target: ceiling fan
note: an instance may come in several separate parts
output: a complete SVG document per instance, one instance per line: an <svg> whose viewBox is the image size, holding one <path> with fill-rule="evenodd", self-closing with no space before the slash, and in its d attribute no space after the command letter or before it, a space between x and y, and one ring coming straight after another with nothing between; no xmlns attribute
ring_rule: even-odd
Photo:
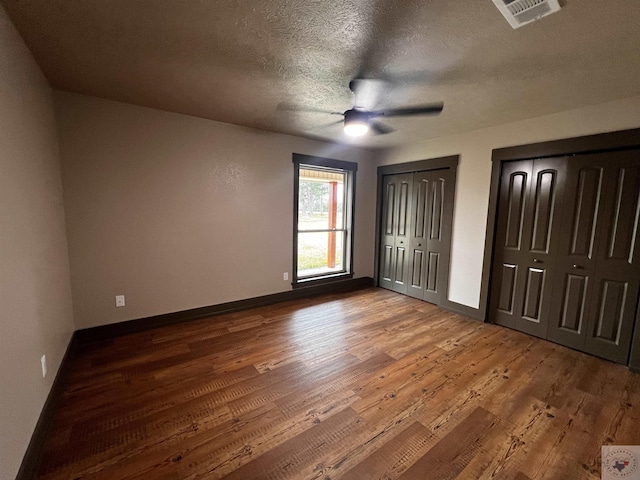
<svg viewBox="0 0 640 480"><path fill-rule="evenodd" d="M336 115L341 115L343 119L320 126L324 128L343 123L345 134L351 136L362 136L371 131L375 134L387 134L393 132L393 128L379 121L377 119L403 116L438 115L443 109L443 102L399 108L389 108L378 110L367 109L361 98L366 92L368 83L381 81L366 79L353 79L348 86L355 96L354 106L350 109L343 112L328 111L312 108L306 108L294 104L282 103L278 105L277 110L306 111Z"/></svg>

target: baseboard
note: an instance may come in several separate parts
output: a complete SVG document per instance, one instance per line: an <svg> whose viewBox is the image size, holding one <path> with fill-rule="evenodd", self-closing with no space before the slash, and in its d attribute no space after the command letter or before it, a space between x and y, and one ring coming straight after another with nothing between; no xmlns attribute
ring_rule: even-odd
<svg viewBox="0 0 640 480"><path fill-rule="evenodd" d="M338 292L346 292L371 287L375 284L371 277L362 277L299 288L289 291L214 305L138 319L85 329L76 331L77 340L81 343L99 341L148 330L154 328L180 323L187 321L260 307L297 299Z"/></svg>
<svg viewBox="0 0 640 480"><path fill-rule="evenodd" d="M61 399L66 378L70 369L71 361L73 357L78 343L75 331L70 340L53 383L50 391L45 402L19 469L16 480L31 480L36 478L43 454L46 438L52 424L54 415Z"/></svg>
<svg viewBox="0 0 640 480"><path fill-rule="evenodd" d="M632 366L634 365L629 365L628 367L631 372L638 374L640 374L640 367Z"/></svg>
<svg viewBox="0 0 640 480"><path fill-rule="evenodd" d="M483 322L485 321L484 317L479 309L475 308L455 302L447 300L440 307L444 309L463 316L476 320Z"/></svg>

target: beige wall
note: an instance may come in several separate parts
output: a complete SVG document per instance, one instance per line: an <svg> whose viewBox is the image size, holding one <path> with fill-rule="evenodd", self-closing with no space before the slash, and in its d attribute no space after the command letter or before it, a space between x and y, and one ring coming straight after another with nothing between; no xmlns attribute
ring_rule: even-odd
<svg viewBox="0 0 640 480"><path fill-rule="evenodd" d="M546 116L442 138L378 153L378 165L390 164L457 154L461 155L456 188L449 294L450 300L476 308L479 304L490 181L492 149L604 132L640 127L640 96Z"/></svg>
<svg viewBox="0 0 640 480"><path fill-rule="evenodd" d="M63 176L76 326L84 328L291 290L290 282L283 281L283 273L292 269L293 152L358 161L354 276L373 276L375 196L375 174L372 156L366 150L341 147L221 123L64 92L54 92L63 162ZM114 296L124 293L127 306L115 309Z"/></svg>
<svg viewBox="0 0 640 480"><path fill-rule="evenodd" d="M0 304L1 308L0 325L0 479L14 479L72 333L73 321L57 139L50 88L24 44L0 7ZM43 354L47 355L49 372L46 378L42 379L40 358Z"/></svg>

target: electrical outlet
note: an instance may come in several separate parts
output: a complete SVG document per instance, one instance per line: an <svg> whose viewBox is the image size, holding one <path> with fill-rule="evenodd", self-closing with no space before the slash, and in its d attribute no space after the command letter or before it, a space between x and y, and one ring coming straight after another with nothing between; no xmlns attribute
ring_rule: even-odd
<svg viewBox="0 0 640 480"><path fill-rule="evenodd" d="M287 281L289 278L289 276L288 272L284 272L283 275L283 281Z"/></svg>
<svg viewBox="0 0 640 480"><path fill-rule="evenodd" d="M116 307L124 307L125 305L125 296L123 295L118 295L115 297L115 301Z"/></svg>
<svg viewBox="0 0 640 480"><path fill-rule="evenodd" d="M47 374L47 368L46 355L43 355L41 358L42 375L44 379L45 378Z"/></svg>

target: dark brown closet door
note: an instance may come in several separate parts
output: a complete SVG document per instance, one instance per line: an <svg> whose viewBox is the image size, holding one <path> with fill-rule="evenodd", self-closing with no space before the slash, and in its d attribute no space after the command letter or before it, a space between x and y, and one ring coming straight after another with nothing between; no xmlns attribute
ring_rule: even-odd
<svg viewBox="0 0 640 480"><path fill-rule="evenodd" d="M398 175L388 175L383 178L383 222L380 259L380 286L401 293L407 293L410 227L411 194L413 185L413 174L400 174Z"/></svg>
<svg viewBox="0 0 640 480"><path fill-rule="evenodd" d="M410 246L409 279L408 294L439 305L445 298L447 287L451 237L451 227L453 214L454 188L452 184L452 172L448 169L414 173L412 213L412 230Z"/></svg>
<svg viewBox="0 0 640 480"><path fill-rule="evenodd" d="M597 228L598 244L595 272L593 280L594 290L587 317L585 351L619 363L627 363L635 318L635 314L640 284L640 238L638 234L640 209L640 151L601 154L601 164L607 165L604 173L601 218L601 225Z"/></svg>
<svg viewBox="0 0 640 480"><path fill-rule="evenodd" d="M603 185L606 163L602 161L604 157L588 155L571 159L567 178L563 205L564 211L555 270L554 293L551 303L551 318L547 339L582 351L585 347L587 319L591 310L591 303L595 290L596 256L599 246L599 239L603 221Z"/></svg>
<svg viewBox="0 0 640 480"><path fill-rule="evenodd" d="M553 283L553 269L557 248L560 223L559 218L562 202L561 193L564 187L566 159L561 158L508 162L503 165L501 180L493 271L494 276L490 309L491 320L496 323L544 338L546 337Z"/></svg>

